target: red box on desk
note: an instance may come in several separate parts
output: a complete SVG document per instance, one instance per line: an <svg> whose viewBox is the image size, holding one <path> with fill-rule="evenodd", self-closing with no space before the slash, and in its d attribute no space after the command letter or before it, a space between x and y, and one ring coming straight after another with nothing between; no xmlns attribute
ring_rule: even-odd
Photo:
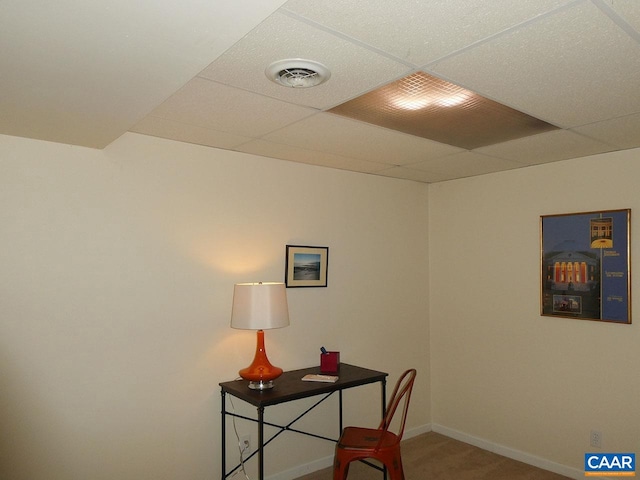
<svg viewBox="0 0 640 480"><path fill-rule="evenodd" d="M320 372L323 374L334 374L338 373L339 369L340 361L340 352L333 351L329 351L320 355Z"/></svg>

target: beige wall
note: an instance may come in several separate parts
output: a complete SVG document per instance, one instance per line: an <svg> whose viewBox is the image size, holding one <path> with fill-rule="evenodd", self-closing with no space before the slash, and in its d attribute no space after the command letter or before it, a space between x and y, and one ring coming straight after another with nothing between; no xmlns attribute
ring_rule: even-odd
<svg viewBox="0 0 640 480"><path fill-rule="evenodd" d="M631 208L632 259L640 258L636 211L640 212L638 184L640 177L640 150L632 150L431 185L429 189L430 309L432 379L432 420L435 429L451 430L542 459L582 471L585 452L595 450L588 444L592 428L603 433L603 451L640 452L640 321L636 310L634 325L622 325L539 316L539 215L609 209ZM632 284L632 298L639 298L638 282Z"/></svg>
<svg viewBox="0 0 640 480"><path fill-rule="evenodd" d="M292 326L267 332L267 349L273 363L289 370L318 364L319 346L340 350L344 361L390 372L391 383L406 368L416 366L420 372L408 427L415 430L429 424L427 186L416 183L320 168L127 134L102 151L4 136L0 140L0 478L15 480L211 479L220 476L220 402L218 382L233 379L252 359L256 334L228 328L234 282L283 280L285 244L329 245L329 288L288 289ZM320 441L285 438L273 451L288 451L288 455L271 455L266 465L269 476L332 456L331 446ZM370 422L379 414L378 390L364 389L347 394L347 421ZM321 431L330 431L327 418L335 418L335 402L306 424ZM250 432L249 426L239 423L240 433Z"/></svg>
<svg viewBox="0 0 640 480"><path fill-rule="evenodd" d="M292 326L267 333L267 348L273 363L289 369L317 364L319 345L341 350L343 361L391 372L391 383L404 368L417 365L420 374L408 426L414 433L430 427L498 446L580 472L591 429L602 431L604 451L640 451L640 376L639 321L630 326L542 317L538 314L539 216L543 214L640 207L637 191L639 149L426 186L416 183L295 164L127 134L103 151L0 136L0 303L0 477L14 480L125 479L205 479L219 477L219 382L234 378L238 369L248 364L254 347L254 334L228 328L234 282L283 279L285 244L313 244L330 246L329 288L288 290ZM332 455L329 444L285 436L273 448L288 454L268 456L267 474L283 479L323 463ZM374 387L351 392L347 399L348 420L369 423L379 410ZM323 433L335 433L326 418L333 418L335 404L328 404L304 424ZM274 419L284 419L291 413L282 408L273 410ZM253 410L236 401L236 410L250 414ZM631 258L639 258L634 237ZM252 431L239 421L240 434Z"/></svg>

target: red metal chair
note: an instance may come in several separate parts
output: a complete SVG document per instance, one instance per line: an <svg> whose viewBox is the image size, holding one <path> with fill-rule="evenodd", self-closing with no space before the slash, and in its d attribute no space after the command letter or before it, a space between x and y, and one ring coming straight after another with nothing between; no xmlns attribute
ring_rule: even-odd
<svg viewBox="0 0 640 480"><path fill-rule="evenodd" d="M388 404L384 418L377 429L353 427L346 427L343 431L335 449L333 480L346 480L350 463L356 460L375 459L381 462L386 468L391 480L404 480L404 475L401 458L400 445L403 434L412 390L416 374L416 369L409 369L402 374L397 383ZM389 430L395 413L402 401L403 404L402 416L395 434Z"/></svg>

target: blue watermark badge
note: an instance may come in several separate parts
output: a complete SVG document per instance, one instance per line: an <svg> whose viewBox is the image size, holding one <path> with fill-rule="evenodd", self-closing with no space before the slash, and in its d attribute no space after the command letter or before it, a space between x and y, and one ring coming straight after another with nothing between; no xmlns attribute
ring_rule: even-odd
<svg viewBox="0 0 640 480"><path fill-rule="evenodd" d="M635 453L585 453L584 468L585 472L585 476L600 476L623 477L635 477Z"/></svg>

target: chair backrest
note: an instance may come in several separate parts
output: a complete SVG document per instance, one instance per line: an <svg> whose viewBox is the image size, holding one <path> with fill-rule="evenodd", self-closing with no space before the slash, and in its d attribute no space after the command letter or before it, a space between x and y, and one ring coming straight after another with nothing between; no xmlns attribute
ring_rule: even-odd
<svg viewBox="0 0 640 480"><path fill-rule="evenodd" d="M403 401L402 415L399 427L396 433L399 440L403 435L412 390L415 378L417 373L416 369L408 369L401 375L396 384L386 409L384 417L379 427L382 430L388 430L399 406Z"/></svg>

